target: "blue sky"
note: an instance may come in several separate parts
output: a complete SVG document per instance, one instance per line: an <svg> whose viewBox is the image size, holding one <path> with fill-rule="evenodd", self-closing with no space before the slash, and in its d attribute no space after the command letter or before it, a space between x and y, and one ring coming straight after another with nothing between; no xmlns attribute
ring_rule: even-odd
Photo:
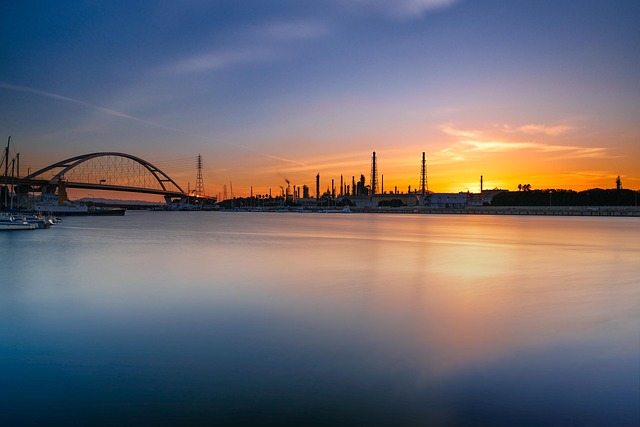
<svg viewBox="0 0 640 427"><path fill-rule="evenodd" d="M618 174L627 187L640 188L640 78L640 2L633 1L361 0L291 1L125 1L5 2L0 8L2 62L0 66L0 130L11 136L26 164L43 165L74 155L97 151L123 151L163 164L174 178L194 181L196 172L183 166L183 159L202 153L206 163L205 186L214 194L232 179L238 192L279 186L284 175L295 183L312 185L316 172L327 178L368 173L371 151L377 150L386 181L401 187L418 184L421 151L427 151L431 189L450 192L473 186L481 173L491 186L512 187L525 180L535 187L575 188L610 187Z"/></svg>

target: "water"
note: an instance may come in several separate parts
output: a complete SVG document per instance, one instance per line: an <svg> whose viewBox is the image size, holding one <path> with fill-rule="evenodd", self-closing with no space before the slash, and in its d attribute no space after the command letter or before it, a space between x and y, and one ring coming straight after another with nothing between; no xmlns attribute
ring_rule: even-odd
<svg viewBox="0 0 640 427"><path fill-rule="evenodd" d="M602 218L234 213L214 212L128 212L125 217L71 217L52 229L0 234L0 412L3 425L479 425L640 426L640 224L636 218Z"/></svg>

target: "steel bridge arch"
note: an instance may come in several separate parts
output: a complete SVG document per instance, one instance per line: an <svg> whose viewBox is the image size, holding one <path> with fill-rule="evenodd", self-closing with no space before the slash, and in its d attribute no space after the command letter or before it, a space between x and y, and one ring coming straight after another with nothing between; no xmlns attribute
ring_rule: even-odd
<svg viewBox="0 0 640 427"><path fill-rule="evenodd" d="M174 185L181 193L185 194L184 190L170 177L161 170L149 162L139 157L125 153L117 152L96 152L82 155L69 158L48 166L26 176L25 179L33 179L42 174L57 168L62 168L62 170L55 174L49 181L50 184L58 184L58 182L67 172L81 164L93 159L101 157L123 157L135 161L144 167L152 174L164 191L170 192L164 184L168 182Z"/></svg>

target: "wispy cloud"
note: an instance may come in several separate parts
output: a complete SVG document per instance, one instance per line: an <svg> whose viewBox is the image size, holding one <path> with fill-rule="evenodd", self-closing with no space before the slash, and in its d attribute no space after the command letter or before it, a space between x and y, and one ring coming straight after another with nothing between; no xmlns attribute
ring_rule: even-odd
<svg viewBox="0 0 640 427"><path fill-rule="evenodd" d="M507 125L503 125L497 126L500 130L511 133L521 133L531 135L544 135L554 137L561 136L579 129L577 127L564 124L549 125L541 124L527 124L518 127L514 127Z"/></svg>
<svg viewBox="0 0 640 427"><path fill-rule="evenodd" d="M578 130L579 128L575 126L564 124L544 125L546 124L528 124L516 127L506 124L493 125L493 128L499 132L509 134L519 133L525 135L529 135L533 136L540 135L552 137L558 137ZM473 130L459 129L450 124L445 124L440 126L441 131L452 136L474 138L480 138L486 136L488 132Z"/></svg>
<svg viewBox="0 0 640 427"><path fill-rule="evenodd" d="M417 17L434 10L451 6L459 0L403 0L397 2L398 11L402 17ZM395 2L386 2L390 4Z"/></svg>
<svg viewBox="0 0 640 427"><path fill-rule="evenodd" d="M481 136L481 132L477 131L469 130L463 130L455 128L449 124L444 125L440 126L440 130L445 133L451 136L469 138L477 138Z"/></svg>
<svg viewBox="0 0 640 427"><path fill-rule="evenodd" d="M468 150L470 151L493 152L491 153L528 149L535 149L538 145L534 143L526 142L497 141L495 141L461 140L460 143L469 147L472 147Z"/></svg>
<svg viewBox="0 0 640 427"><path fill-rule="evenodd" d="M291 159L262 152L258 150L247 146L240 143L239 147L245 150L253 152L261 156L272 159L277 160L286 164L293 165L306 169L310 167L305 163Z"/></svg>
<svg viewBox="0 0 640 427"><path fill-rule="evenodd" d="M460 0L395 0L391 1L387 0L343 0L343 3L350 4L362 7L369 7L383 12L395 18L406 19L418 18L430 12L451 6Z"/></svg>
<svg viewBox="0 0 640 427"><path fill-rule="evenodd" d="M261 28L261 33L267 36L275 39L282 40L315 39L323 37L329 34L329 28L325 25L319 22L299 21L292 21L290 22L280 22L269 24Z"/></svg>
<svg viewBox="0 0 640 427"><path fill-rule="evenodd" d="M203 140L210 141L210 138L202 135L195 134L186 130L168 126L162 124L137 117L115 110L82 101L77 99L62 95L25 86L16 85L0 81L0 89L26 93L78 105L101 112L108 115L134 121L158 128L168 130L186 135ZM302 162L258 151L247 146L227 143L220 141L216 141L219 144L253 152L263 157L277 160L286 164L292 165L296 168L300 168L304 170L310 170L312 167Z"/></svg>
<svg viewBox="0 0 640 427"><path fill-rule="evenodd" d="M527 150L544 153L552 153L567 154L574 158L595 158L610 157L607 152L607 148L601 147L582 147L576 146L554 145L534 142L500 141L493 140L489 141L469 140L461 140L459 143L471 148L468 151L491 153L516 151L521 150Z"/></svg>
<svg viewBox="0 0 640 427"><path fill-rule="evenodd" d="M26 86L16 85L0 81L0 88L17 92L29 93L34 95L75 104L102 112L102 113L116 117L134 121L156 127L176 132L188 134L186 131L130 115L119 111L104 107L66 96L46 91L41 90Z"/></svg>
<svg viewBox="0 0 640 427"><path fill-rule="evenodd" d="M273 59L277 56L273 52L266 50L245 50L239 49L217 52L213 52L201 53L190 57L184 58L163 67L163 71L168 74L185 74L210 71L228 67L233 65L255 63L268 61Z"/></svg>
<svg viewBox="0 0 640 427"><path fill-rule="evenodd" d="M353 152L351 153L342 153L338 156L332 155L327 155L323 156L319 155L313 157L312 160L305 163L282 158L277 156L268 155L268 157L275 159L282 160L284 163L267 168L266 171L275 172L280 172L288 174L311 173L316 173L338 175L345 171L354 170L354 166L363 160L368 158L361 152ZM362 173L366 172L368 165L366 159L363 164L363 168Z"/></svg>
<svg viewBox="0 0 640 427"><path fill-rule="evenodd" d="M618 156L611 155L608 148L598 147L591 148L579 147L570 147L567 151L572 151L571 156L575 158L613 158Z"/></svg>
<svg viewBox="0 0 640 427"><path fill-rule="evenodd" d="M208 72L239 65L255 64L272 61L280 57L283 43L298 40L307 40L320 38L329 34L329 29L324 23L313 21L281 21L266 24L251 28L242 30L242 35L238 38L243 42L235 42L236 46L232 46L218 50L207 50L185 57L177 59L161 68L162 72L166 74L184 74Z"/></svg>
<svg viewBox="0 0 640 427"><path fill-rule="evenodd" d="M440 164L449 164L452 162L460 162L466 160L463 154L451 147L449 147L440 150L430 155L429 160L429 165Z"/></svg>
<svg viewBox="0 0 640 427"><path fill-rule="evenodd" d="M456 148L460 151L471 153L494 153L520 151L528 151L544 153L556 153L576 158L600 158L611 157L606 147L584 147L572 145L562 145L536 141L514 141L504 136L491 134L481 131L460 129L448 124L440 126L442 132L458 139ZM508 133L515 133L543 135L557 137L577 128L565 125L546 126L542 125L526 125L515 128L507 125L501 125L498 130Z"/></svg>

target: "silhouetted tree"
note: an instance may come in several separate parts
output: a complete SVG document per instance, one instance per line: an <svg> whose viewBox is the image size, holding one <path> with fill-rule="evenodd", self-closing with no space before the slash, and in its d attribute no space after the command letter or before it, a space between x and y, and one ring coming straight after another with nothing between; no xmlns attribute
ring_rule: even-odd
<svg viewBox="0 0 640 427"><path fill-rule="evenodd" d="M549 206L552 195L553 206L636 206L638 193L632 190L600 189L594 189L578 192L571 190L566 190L558 189L552 190L549 189L545 190L534 190L514 192L506 192L495 195L491 202L491 206Z"/></svg>

